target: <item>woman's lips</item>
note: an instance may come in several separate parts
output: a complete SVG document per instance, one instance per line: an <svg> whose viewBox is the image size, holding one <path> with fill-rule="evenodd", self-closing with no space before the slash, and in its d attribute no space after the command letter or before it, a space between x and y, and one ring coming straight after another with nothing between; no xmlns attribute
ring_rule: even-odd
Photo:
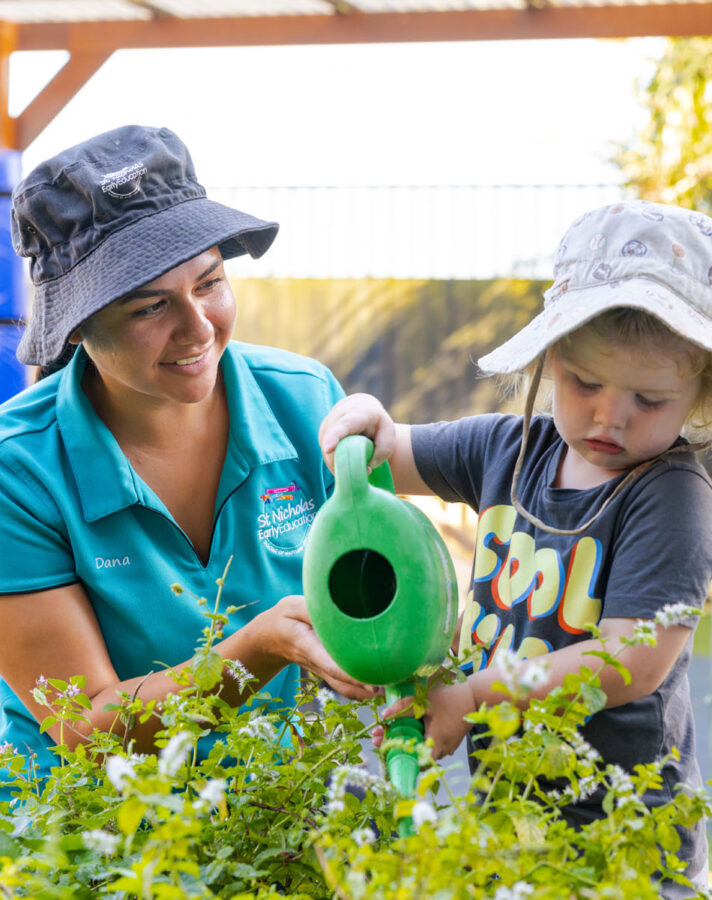
<svg viewBox="0 0 712 900"><path fill-rule="evenodd" d="M188 375L201 371L210 363L210 352L212 345L203 350L201 353L183 357L170 362L165 362L162 365L174 371Z"/></svg>
<svg viewBox="0 0 712 900"><path fill-rule="evenodd" d="M597 439L586 439L584 442L588 448L594 451L611 455L616 455L622 452L624 448L614 442Z"/></svg>

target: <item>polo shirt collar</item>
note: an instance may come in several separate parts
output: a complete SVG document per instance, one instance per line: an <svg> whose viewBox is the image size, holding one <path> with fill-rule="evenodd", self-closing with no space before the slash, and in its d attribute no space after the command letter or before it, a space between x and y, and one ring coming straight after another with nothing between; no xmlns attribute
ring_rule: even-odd
<svg viewBox="0 0 712 900"><path fill-rule="evenodd" d="M167 514L167 510L160 500L135 472L110 431L94 410L81 385L87 358L81 344L61 376L57 399L57 422L77 486L84 518L89 523L137 503ZM298 454L277 419L267 399L246 362L235 345L231 343L223 355L221 363L230 413L230 429L228 447L219 486L216 508L247 478L251 469L264 464L296 458Z"/></svg>

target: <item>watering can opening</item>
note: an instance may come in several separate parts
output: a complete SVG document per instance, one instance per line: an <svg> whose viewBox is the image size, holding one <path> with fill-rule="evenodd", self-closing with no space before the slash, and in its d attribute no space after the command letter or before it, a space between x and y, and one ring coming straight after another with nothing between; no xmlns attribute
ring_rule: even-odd
<svg viewBox="0 0 712 900"><path fill-rule="evenodd" d="M366 619L375 617L388 609L396 594L397 582L394 569L386 557L376 551L363 548L350 551L338 558L331 569L328 580L329 592L332 600L342 613L354 619Z"/></svg>

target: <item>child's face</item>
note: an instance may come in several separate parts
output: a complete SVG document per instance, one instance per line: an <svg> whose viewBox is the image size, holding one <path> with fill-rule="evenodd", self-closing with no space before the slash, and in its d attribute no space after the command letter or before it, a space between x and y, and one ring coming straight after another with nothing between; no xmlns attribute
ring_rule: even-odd
<svg viewBox="0 0 712 900"><path fill-rule="evenodd" d="M553 416L557 429L569 448L566 459L567 471L582 483L567 483L568 487L587 486L603 482L668 449L677 438L698 397L701 378L693 373L687 354L681 352L665 355L658 347L617 344L601 337L589 328L572 334L565 349L560 344L550 352L549 370L553 380Z"/></svg>

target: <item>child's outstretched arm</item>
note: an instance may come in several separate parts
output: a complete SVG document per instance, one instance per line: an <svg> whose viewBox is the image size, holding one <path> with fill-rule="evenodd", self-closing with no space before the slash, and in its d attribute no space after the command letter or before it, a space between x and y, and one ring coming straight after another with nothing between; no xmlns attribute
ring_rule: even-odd
<svg viewBox="0 0 712 900"><path fill-rule="evenodd" d="M454 752L469 730L469 724L462 717L475 710L485 701L490 707L509 697L493 687L494 683L505 679L495 660L491 666L469 676L467 681L433 688L429 696L429 708L424 716L426 737L433 739L433 755L435 759ZM631 675L631 683L626 685L621 675L610 665L600 671L601 686L607 696L607 708L619 706L654 692L664 680L690 636L690 630L682 625L673 625L665 628L657 627L657 646L640 645L624 647L618 658ZM526 669L543 661L547 668L547 675L518 705L524 709L532 699L545 697L553 688L562 685L567 672L578 672L583 665L597 671L602 661L587 653L602 650L601 640L591 638L542 656L520 661L517 677L526 681ZM606 639L605 650L615 655L620 647L620 637L631 638L638 620L627 618L606 618L599 623L602 637ZM405 698L382 712L385 718L404 712L411 702L409 698ZM380 745L384 733L380 728L373 733L375 745Z"/></svg>
<svg viewBox="0 0 712 900"><path fill-rule="evenodd" d="M374 452L371 462L372 468L388 459L397 492L408 494L431 494L432 492L421 478L414 461L411 441L410 426L395 423L377 398L364 392L348 396L337 402L321 424L319 435L320 446L328 467L333 471L333 456L338 442L348 435L361 434L370 438L374 443Z"/></svg>

